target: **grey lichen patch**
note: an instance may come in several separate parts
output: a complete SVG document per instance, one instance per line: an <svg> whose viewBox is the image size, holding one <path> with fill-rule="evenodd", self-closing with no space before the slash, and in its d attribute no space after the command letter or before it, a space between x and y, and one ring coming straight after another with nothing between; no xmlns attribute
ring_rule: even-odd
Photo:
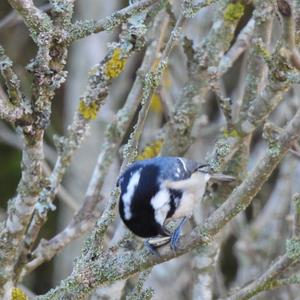
<svg viewBox="0 0 300 300"><path fill-rule="evenodd" d="M282 150L281 149L281 145L278 143L271 143L269 146L267 151L269 155L273 158L277 157L281 154Z"/></svg>
<svg viewBox="0 0 300 300"><path fill-rule="evenodd" d="M115 13L110 16L105 18L105 21L103 27L106 31L111 31L117 26L121 23L122 20L119 17L118 19L119 14L117 13Z"/></svg>
<svg viewBox="0 0 300 300"><path fill-rule="evenodd" d="M204 4L203 2L198 5L193 2L195 1L188 0L184 0L182 4L182 11L183 15L187 18L192 18L196 15L200 8L204 6L208 5L213 1L204 1Z"/></svg>
<svg viewBox="0 0 300 300"><path fill-rule="evenodd" d="M212 170L217 171L220 169L221 165L220 161L216 160L218 159L210 158L206 158L207 161L208 159L208 163Z"/></svg>
<svg viewBox="0 0 300 300"><path fill-rule="evenodd" d="M123 148L123 156L124 160L128 161L129 162L133 162L136 158L138 154L138 151L137 146L138 146L134 140L134 134L136 126L135 125L131 134L128 142Z"/></svg>
<svg viewBox="0 0 300 300"><path fill-rule="evenodd" d="M230 145L225 141L220 140L220 141L217 142L216 147L216 151L217 155L221 156L222 157L226 157L230 152Z"/></svg>
<svg viewBox="0 0 300 300"><path fill-rule="evenodd" d="M210 157L210 155L207 159L212 170L216 172L216 171L220 171L220 167L222 166L222 162L226 159L229 154L230 154L231 148L230 144L228 142L228 137L227 139L223 139L223 138L219 140L216 143L214 151L215 153L213 157Z"/></svg>
<svg viewBox="0 0 300 300"><path fill-rule="evenodd" d="M199 242L201 242L201 244L208 245L213 239L213 237L209 231L205 228L202 227L197 230L197 235L200 237Z"/></svg>
<svg viewBox="0 0 300 300"><path fill-rule="evenodd" d="M146 288L141 295L142 295L143 298L141 299L150 300L154 295L154 290L151 288Z"/></svg>
<svg viewBox="0 0 300 300"><path fill-rule="evenodd" d="M40 32L49 32L53 30L53 23L51 19L47 14L43 14L43 16L44 17L40 18L40 15L34 15L34 14L30 16L25 16L25 21L30 31L32 37L34 41L37 41L38 36Z"/></svg>
<svg viewBox="0 0 300 300"><path fill-rule="evenodd" d="M69 39L79 39L83 37L84 37L92 32L93 32L97 22L94 20L85 20L83 21L79 21L74 24L71 29L69 33Z"/></svg>
<svg viewBox="0 0 300 300"><path fill-rule="evenodd" d="M66 14L70 15L71 14L73 10L73 6L74 6L72 2L71 1L59 0L53 0L51 1L52 7L52 12L60 14Z"/></svg>
<svg viewBox="0 0 300 300"><path fill-rule="evenodd" d="M105 282L110 283L114 282L119 279L120 274L118 270L119 261L117 257L113 255L110 255L110 253L107 253L107 257L106 259L104 258L105 261L101 260L102 264L100 266L96 263L97 264L93 264L93 268L92 269L95 276L93 277L98 278L102 278L102 281Z"/></svg>
<svg viewBox="0 0 300 300"><path fill-rule="evenodd" d="M24 100L21 93L20 92L20 82L17 76L13 71L12 66L13 68L13 64L11 60L5 54L3 47L0 46L0 69L2 76L6 79L5 82L10 102L15 105L20 104L22 100Z"/></svg>
<svg viewBox="0 0 300 300"><path fill-rule="evenodd" d="M260 1L256 3L256 8L258 8L253 11L253 16L255 20L255 22L259 25L273 18L274 16L273 11L274 13L274 6L269 4L267 1Z"/></svg>
<svg viewBox="0 0 300 300"><path fill-rule="evenodd" d="M122 129L118 126L117 122L112 122L107 126L105 134L106 138L111 141L117 141L122 135Z"/></svg>
<svg viewBox="0 0 300 300"><path fill-rule="evenodd" d="M146 289L139 291L134 290L134 292L128 296L127 295L126 300L142 300L140 299L147 300L151 300L154 295L154 290L151 288L146 288Z"/></svg>
<svg viewBox="0 0 300 300"><path fill-rule="evenodd" d="M277 88L281 89L282 91L286 89L287 85L290 81L290 78L293 78L294 71L297 72L292 63L290 59L291 55L291 51L283 43L279 41L276 45L275 49L271 55L270 54L263 56L267 63L269 68L268 79L273 84L277 84Z"/></svg>
<svg viewBox="0 0 300 300"><path fill-rule="evenodd" d="M192 121L190 117L189 111L185 111L184 109L179 111L174 115L174 116L171 122L172 122L173 127L175 128L177 132L188 139L190 139L191 138L187 136L191 129L190 129Z"/></svg>
<svg viewBox="0 0 300 300"><path fill-rule="evenodd" d="M130 29L131 32L136 34L138 36L143 36L147 31L147 27L145 24L145 20L147 16L147 11L137 10L137 13L132 15L128 20L128 24L129 23L131 28Z"/></svg>
<svg viewBox="0 0 300 300"><path fill-rule="evenodd" d="M141 103L143 105L148 101L151 99L149 99L152 94L154 89L158 87L162 77L162 75L167 66L167 61L162 60L158 65L155 71L147 73L144 80L143 95L143 97Z"/></svg>
<svg viewBox="0 0 300 300"><path fill-rule="evenodd" d="M294 238L286 241L286 250L287 256L291 259L299 259L300 255L300 238Z"/></svg>

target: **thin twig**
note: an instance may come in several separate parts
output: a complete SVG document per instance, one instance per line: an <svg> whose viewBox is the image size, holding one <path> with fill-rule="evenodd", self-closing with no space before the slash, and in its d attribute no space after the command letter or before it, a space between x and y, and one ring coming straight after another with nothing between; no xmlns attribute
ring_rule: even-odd
<svg viewBox="0 0 300 300"><path fill-rule="evenodd" d="M112 30L133 15L139 14L143 10L144 10L158 1L159 0L141 0L143 1L138 1L129 6L122 9L114 13L110 16L103 19L97 21L91 20L78 21L74 24L73 24L69 33L68 41L71 42L88 36L95 33L108 30Z"/></svg>
<svg viewBox="0 0 300 300"><path fill-rule="evenodd" d="M19 23L22 19L20 15L14 10L15 11L10 12L10 13L0 20L0 30L11 27ZM52 5L50 4L46 4L39 7L37 8L40 10L44 12L49 10L50 9Z"/></svg>
<svg viewBox="0 0 300 300"><path fill-rule="evenodd" d="M85 211L87 207L95 207L99 201L99 194L109 167L118 148L123 139L134 116L136 107L138 107L141 100L139 97L143 87L140 76L138 76L129 95L124 108L118 114L116 119L108 126L106 134L106 140L100 153L89 184L83 204L66 229L59 234L59 236L52 239L57 240L67 235L68 237L64 242L64 246L73 240L91 229L95 225L95 220L81 220L81 224L76 223L80 215L85 215ZM70 140L64 140L65 147L58 161L62 163L56 165L56 169L50 178L53 178L52 189L49 195L49 199L53 199L57 187L70 161L63 159L63 156L71 158L75 149L70 149L67 145L74 139L78 140L78 133L74 129L74 136L67 137ZM50 240L48 243L38 247L40 251L34 252L37 256L29 264L25 271L31 271L46 260L51 258L64 247L54 248L53 244ZM143 73L150 68L156 57L159 46L155 40L149 47L139 73ZM28 239L33 242L45 220L40 219L39 215L35 215L32 223L28 231ZM82 230L78 232L68 230L75 226L81 226ZM104 213L108 210L104 210L102 219L111 215ZM86 134L80 130L79 134ZM48 255L43 255L44 251ZM56 244L62 244L62 241ZM80 145L78 144L76 148Z"/></svg>
<svg viewBox="0 0 300 300"><path fill-rule="evenodd" d="M255 26L255 21L252 17L248 22L247 24L239 34L235 42L224 56L222 57L218 66L218 72L220 76L226 73L233 65L236 60L247 50L250 45L254 30Z"/></svg>
<svg viewBox="0 0 300 300"><path fill-rule="evenodd" d="M189 235L182 238L180 245L185 247L179 247L178 251L174 253L167 247L161 248L160 257L155 257L149 254L147 250L125 251L127 252L117 253L113 250L102 253L98 258L94 260L82 258L77 261L75 269L71 275L67 278L55 289L43 296L38 297L37 299L48 299L48 297L67 297L71 295L77 299L84 295L86 296L95 287L101 285L120 279L124 279L133 274L147 269L152 266L181 255L195 248L211 242L214 236L235 216L249 205L264 183L288 151L290 145L300 136L300 108L281 135L278 142L278 151L274 152L266 151L264 155L255 168L240 185L232 193L223 205L222 205L206 219L203 225L196 227ZM281 261L287 262L285 256L278 261L282 266ZM68 291L64 288L68 285ZM300 255L299 250L296 256ZM88 281L88 285L83 283Z"/></svg>
<svg viewBox="0 0 300 300"><path fill-rule="evenodd" d="M137 155L137 150L150 106L152 97L161 80L164 70L167 65L168 58L175 44L178 40L178 32L183 24L185 19L181 13L171 33L168 41L161 56L160 61L153 72L148 72L145 76L145 80L141 100L142 107L139 112L137 121L131 134L128 142L124 149L124 159L121 168L122 173L128 165L134 161ZM119 195L119 190L114 189L101 217L98 221L95 229L90 238L93 246L88 249L89 253L88 257L95 255L94 254L102 243L104 235L108 227L112 223L115 213L115 209ZM157 50L161 49L159 44Z"/></svg>
<svg viewBox="0 0 300 300"><path fill-rule="evenodd" d="M19 150L22 150L22 141L21 136L14 132L6 126L5 125L4 123L0 122L0 140L10 146L15 148ZM44 145L45 159L52 164L55 164L56 158L56 153L52 147L45 142L44 141Z"/></svg>
<svg viewBox="0 0 300 300"><path fill-rule="evenodd" d="M296 193L297 194L294 194L292 201L294 215L293 224L293 237L300 237L300 194Z"/></svg>
<svg viewBox="0 0 300 300"><path fill-rule="evenodd" d="M80 207L78 203L62 185L61 184L58 188L57 196L69 207L74 211L77 211L79 208ZM51 174L51 169L47 163L45 161L43 164L43 169L46 176L50 176Z"/></svg>
<svg viewBox="0 0 300 300"><path fill-rule="evenodd" d="M293 200L295 207L293 225L293 235L292 239L287 241L286 248L286 253L277 259L261 276L228 298L228 300L240 300L248 299L252 297L262 291L280 287L280 282L282 283L289 284L289 281L282 281L278 277L283 275L286 270L291 266L298 262L300 258L299 243L299 225L300 221L299 212L299 194L296 194L293 196Z"/></svg>
<svg viewBox="0 0 300 300"><path fill-rule="evenodd" d="M26 108L25 99L20 89L20 82L12 67L12 61L5 55L3 47L0 44L0 69L2 77L4 78L7 90L7 96L0 86L0 118L4 119L9 122L13 124L17 122L28 123L28 125L31 121L30 114L30 106Z"/></svg>
<svg viewBox="0 0 300 300"><path fill-rule="evenodd" d="M21 15L29 29L36 33L45 32L47 32L52 29L52 22L49 16L45 13L35 6L32 0L8 0L8 1L13 8Z"/></svg>

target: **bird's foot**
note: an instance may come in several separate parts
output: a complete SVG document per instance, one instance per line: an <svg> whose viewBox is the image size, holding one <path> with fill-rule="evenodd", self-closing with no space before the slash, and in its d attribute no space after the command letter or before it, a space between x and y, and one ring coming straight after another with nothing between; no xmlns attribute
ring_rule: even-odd
<svg viewBox="0 0 300 300"><path fill-rule="evenodd" d="M157 250L156 249L157 247L151 244L148 239L144 241L144 247L153 255L157 257L159 257L160 256Z"/></svg>
<svg viewBox="0 0 300 300"><path fill-rule="evenodd" d="M157 248L161 247L161 246L165 245L170 242L170 237L168 236L166 237L160 237L148 239L144 241L144 245L147 250L153 255L157 256L158 257L160 256L158 250L157 252Z"/></svg>
<svg viewBox="0 0 300 300"><path fill-rule="evenodd" d="M178 248L178 242L180 238L180 236L182 229L184 226L187 220L187 217L184 217L180 222L178 226L174 231L171 236L170 243L170 248L174 251L176 251Z"/></svg>

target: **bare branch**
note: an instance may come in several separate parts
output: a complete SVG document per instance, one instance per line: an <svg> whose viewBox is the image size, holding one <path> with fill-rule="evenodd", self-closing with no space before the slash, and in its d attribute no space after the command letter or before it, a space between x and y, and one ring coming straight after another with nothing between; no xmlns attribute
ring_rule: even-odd
<svg viewBox="0 0 300 300"><path fill-rule="evenodd" d="M104 60L93 68L90 73L89 84L86 93L80 100L78 111L75 114L74 120L68 130L68 135L64 138L57 139L57 144L59 155L55 166L50 178L50 186L44 189L36 207L36 212L29 227L25 241L27 251L23 253L22 265L26 260L26 252L32 248L33 244L37 237L41 227L46 222L48 209L53 208L52 203L57 192L60 183L66 170L70 163L75 151L81 144L88 131L88 125L90 121L96 117L97 112L105 99L107 95L107 90L113 79L119 75L123 69L125 64L125 60L136 50L134 45L132 45L131 36L135 28L130 26L127 30L121 34L121 40L118 44L116 43ZM98 187L91 181L91 186L96 189L91 194L89 187L84 204L71 222L70 227L80 226L78 233L70 235L69 227L59 235L61 237L68 236L64 245L70 242L92 228L94 224L93 219L84 221L80 224L75 220L80 216L86 214L85 207L96 207L98 200ZM110 145L106 145L100 155L101 160L103 155L109 155L115 153L110 151ZM55 255L56 251L60 251L62 247L54 248L52 246L51 255L47 254L46 258ZM34 267L43 262L44 258L40 256L34 266ZM125 135L126 127L131 122L128 119L127 125L120 125ZM106 171L110 164L109 160L102 166ZM100 186L103 182L104 176L99 178ZM141 33L139 39L143 40L143 34ZM99 164L96 168L98 174ZM120 136L119 143L123 140ZM111 143L114 144L114 137ZM132 112L134 116L134 109ZM101 76L97 73L100 72Z"/></svg>
<svg viewBox="0 0 300 300"><path fill-rule="evenodd" d="M22 144L22 140L20 136L16 133L11 130L6 126L0 122L0 140L7 144L8 145L17 149L21 150L23 149ZM56 160L56 154L52 147L48 145L48 144L44 142L45 159L51 163L52 164L54 164Z"/></svg>
<svg viewBox="0 0 300 300"><path fill-rule="evenodd" d="M33 33L37 34L41 32L47 32L51 30L52 28L52 22L48 15L47 14L43 12L35 6L32 0L8 0L8 1L13 8L22 16L27 26Z"/></svg>
<svg viewBox="0 0 300 300"><path fill-rule="evenodd" d="M26 68L32 75L31 86L25 81L27 99L21 91L21 85L10 60L0 45L0 117L4 119L0 124L0 140L22 150L21 178L14 198L8 202L8 209L0 228L0 298L9 299L19 291L17 286L27 274L62 251L74 240L92 231L75 262L72 273L55 288L36 299L85 299L96 287L114 283L120 279L128 279L122 294L129 299L151 298L153 293L143 287L152 267L192 251L193 262L181 261L193 268L176 290L193 281L193 298L230 297L227 299L246 299L261 292L299 282L299 277L291 267L300 261L299 222L299 195L295 194L292 214L286 217L295 184L291 180L300 170L298 161L289 156L271 178L272 173L289 152L299 155L300 125L300 109L297 97L300 82L299 27L297 22L300 5L294 0L261 1L205 0L168 1L164 0L131 0L128 6L101 20L83 20L72 23L75 0L50 0L47 13L36 7L33 0L7 0L24 20L36 45L36 56ZM209 185L203 202L195 206L191 232L180 239L178 250L174 252L167 246L158 247L160 257L152 256L133 233L129 232L115 215L120 191L114 187L116 168L109 172L113 161L123 152L123 160L120 172L136 159L143 159L159 155L182 155L189 149L188 156L200 160L213 144L219 131L219 136L207 158L212 170L230 173L238 179L231 185ZM119 41L110 43L105 58L90 70L85 91L79 99L73 120L62 137L53 136L57 154L46 145L44 133L51 120L52 102L56 100L56 91L67 78L66 65L70 43L97 32L110 31L122 24ZM96 118L108 95L113 81L111 96L118 95L98 121L101 129L101 149L84 197L79 207L61 184L64 176L76 152L88 134L90 122ZM40 230L45 224L50 210L55 210L54 200L57 196L75 210L67 226L48 240L39 237ZM224 256L235 245L249 245L247 251L231 253L240 260L233 286L241 286L240 290L228 291L229 270L223 270ZM293 232L285 247L269 233L286 234L291 221ZM225 118L226 126L222 115L215 116L215 101L205 101L219 96L219 105ZM275 13L280 17L282 30L273 30L273 18ZM44 149L54 160L52 172L44 160ZM186 29L184 24L202 8L208 6ZM125 68L128 62L128 79L114 81ZM140 144L151 145L144 152L137 158ZM247 50L240 69L237 58ZM216 270L216 257L220 251L220 271ZM253 134L264 125L262 137ZM162 104L156 96L161 84ZM131 59L132 53L143 49L146 44L146 49ZM239 81L233 71L242 69ZM283 293L296 291L295 287L279 291ZM285 97L291 99L275 110ZM231 226L226 225L239 214L235 223ZM122 283L112 285L120 292ZM190 38L180 39L185 30ZM178 42L184 46L172 51ZM149 280L157 281L155 271ZM227 238L221 246L219 237ZM174 271L182 267L175 262ZM276 257L269 267L265 264ZM213 280L218 272L218 284ZM136 73L140 59L143 63ZM263 156L256 160L258 151ZM127 94L125 105L119 109L123 102ZM171 230L175 224L166 224ZM102 130L109 121L104 135ZM206 125L211 118L214 124ZM135 82L128 93L133 78ZM251 203L251 210L244 212ZM209 248L208 255L201 255ZM108 188L113 190L108 197ZM133 290L132 282L138 285ZM239 100L235 95L239 89ZM257 164L253 167L253 156Z"/></svg>
<svg viewBox="0 0 300 300"><path fill-rule="evenodd" d="M78 203L61 184L58 188L57 194L60 199L69 207L74 211L76 211L79 209L79 205ZM43 169L46 176L50 176L51 174L51 170L49 166L45 161L43 164Z"/></svg>
<svg viewBox="0 0 300 300"><path fill-rule="evenodd" d="M99 258L93 261L90 259L85 260L84 256L78 260L73 273L60 284L60 286L43 296L37 297L38 300L71 296L75 299L80 299L81 296L91 292L95 287L112 282L116 280L125 278L135 273L146 269L152 266L183 254L192 249L211 242L213 238L231 219L248 206L269 176L287 152L290 146L300 135L300 108L294 117L280 136L278 142L276 149L268 149L253 171L247 177L238 188L235 189L223 205L220 207L206 219L202 226L196 227L189 236L183 237L181 243L184 247L180 249L175 253L166 247L162 248L159 257L150 256L146 249L133 252L129 251L122 253L115 253L116 249L99 254ZM294 256L298 258L300 251ZM283 256L285 264L288 261ZM64 288L67 284L68 290Z"/></svg>
<svg viewBox="0 0 300 300"><path fill-rule="evenodd" d="M69 225L61 232L48 241L44 240L41 240L37 248L33 252L31 256L33 258L25 267L21 276L23 276L27 273L30 272L46 261L50 260L58 253L68 244L81 236L93 227L100 215L100 207L99 203L101 199L97 198L96 200L92 201L85 201L80 209L73 218Z"/></svg>
<svg viewBox="0 0 300 300"><path fill-rule="evenodd" d="M43 177L42 174L43 148L43 132L38 131L38 133L33 142L31 137L24 134L24 147L22 159L23 168L20 182L18 186L18 193L16 197L9 202L8 209L8 215L6 220L4 229L0 232L0 238L1 248L0 252L2 257L0 264L0 266L3 271L0 276L1 282L7 282L7 284L3 285L0 290L0 295L6 298L11 289L14 265L15 261L20 249L20 245L23 240L25 232L30 221L36 203L38 198L38 193L40 189L40 182Z"/></svg>
<svg viewBox="0 0 300 300"><path fill-rule="evenodd" d="M27 68L33 72L33 77L32 104L30 114L32 120L29 125L25 123L19 124L23 135L22 170L21 179L18 186L18 193L8 206L8 213L4 228L0 234L0 240L3 245L0 249L1 263L1 267L4 271L0 275L0 280L2 284L0 288L0 295L7 299L14 281L18 281L20 270L14 265L18 260L20 253L24 253L24 236L32 217L33 212L43 186L43 175L42 166L44 159L43 147L44 129L48 126L51 113L51 101L55 95L55 91L64 81L67 73L63 70L66 63L67 50L65 45L60 44L50 31L52 28L52 22L47 14L40 12L35 6L31 0L11 0L10 3L22 16L33 35L34 40L38 46L37 56ZM26 105L25 101L22 101L17 98L19 105ZM4 56L3 49L1 49L1 58ZM53 63L55 66L55 71L53 68ZM10 67L8 64L8 69L10 72ZM55 45L55 51L52 50Z"/></svg>
<svg viewBox="0 0 300 300"><path fill-rule="evenodd" d="M14 10L12 12L7 15L2 19L0 21L0 30L4 28L10 27L15 25L21 21L22 19L20 15ZM44 12L45 11L49 10L51 7L51 5L50 4L46 4L38 8L39 9Z"/></svg>
<svg viewBox="0 0 300 300"><path fill-rule="evenodd" d="M300 193L299 195L298 193L294 195L292 201L294 214L293 227L293 236L296 237L300 237Z"/></svg>
<svg viewBox="0 0 300 300"><path fill-rule="evenodd" d="M250 45L253 36L255 25L255 21L252 17L248 22L247 24L239 34L235 42L225 55L222 57L218 66L218 72L220 75L224 74L232 67L234 63L240 56L242 54L247 50Z"/></svg>
<svg viewBox="0 0 300 300"><path fill-rule="evenodd" d="M129 18L133 15L139 14L139 13L160 0L141 0L143 1L138 1L129 6L122 9L114 13L110 16L103 19L97 21L91 20L78 21L74 24L72 26L70 30L68 40L69 42L86 37L92 34L107 30L111 30L113 29Z"/></svg>
<svg viewBox="0 0 300 300"><path fill-rule="evenodd" d="M287 241L286 246L286 253L278 258L261 276L248 285L232 295L227 299L232 300L240 300L248 299L252 297L262 291L277 288L283 285L297 283L300 277L294 276L284 279L277 278L285 274L288 268L298 262L300 258L299 243L299 217L298 213L299 205L299 194L295 194L293 197L293 202L294 200L296 206L295 210L295 214L293 222L293 238Z"/></svg>
<svg viewBox="0 0 300 300"><path fill-rule="evenodd" d="M226 299L231 300L243 300L248 299L262 291L265 290L272 288L273 280L280 275L289 267L296 261L290 258L289 258L287 254L284 254L284 255L278 258L267 271L256 280L252 283L228 298ZM299 257L296 258L299 259Z"/></svg>
<svg viewBox="0 0 300 300"><path fill-rule="evenodd" d="M212 27L209 33L197 49L192 49L194 56L190 64L189 70L190 76L183 89L179 99L175 112L166 126L165 133L166 137L162 151L162 155L181 155L187 150L191 143L190 133L196 118L200 115L201 109L201 105L194 100L196 99L204 99L210 88L210 79L215 73L216 66L219 64L219 59L226 51L229 47L234 34L237 23L242 14L233 20L227 20L224 16L224 11L231 1L224 1L219 5L215 19L218 25Z"/></svg>
<svg viewBox="0 0 300 300"><path fill-rule="evenodd" d="M0 44L0 69L2 77L4 78L7 89L8 94L8 98L0 86L0 118L1 118L11 123L17 123L15 122L25 123L29 124L31 122L30 113L30 106L26 108L25 100L20 90L20 82L17 76L14 72L12 68L12 61L5 55L4 50Z"/></svg>
<svg viewBox="0 0 300 300"><path fill-rule="evenodd" d="M153 296L154 292L153 289L148 288L144 289L143 288L144 282L146 281L150 274L151 270L147 270L145 271L140 273L136 283L135 286L132 291L130 291L128 295L124 295L126 298L126 300L140 300L138 299L150 300Z"/></svg>
<svg viewBox="0 0 300 300"><path fill-rule="evenodd" d="M164 49L159 62L154 70L147 73L145 76L143 89L141 97L141 104L142 106L139 112L137 121L126 145L125 145L123 154L124 158L121 169L121 172L131 163L136 159L138 147L147 116L150 106L152 96L159 84L168 62L169 56L172 50L179 38L178 32L183 24L185 19L181 13L171 33L167 43ZM93 256L94 254L102 243L104 235L108 227L112 222L115 215L115 209L119 195L119 190L115 188L110 199L106 205L104 210L96 225L96 227L90 238L91 245L87 251L89 252L88 256ZM160 45L157 46L156 55L159 51ZM163 21L164 15L159 16ZM161 20L157 20L159 25L160 23ZM165 32L161 32L162 37ZM163 40L159 36L159 40Z"/></svg>

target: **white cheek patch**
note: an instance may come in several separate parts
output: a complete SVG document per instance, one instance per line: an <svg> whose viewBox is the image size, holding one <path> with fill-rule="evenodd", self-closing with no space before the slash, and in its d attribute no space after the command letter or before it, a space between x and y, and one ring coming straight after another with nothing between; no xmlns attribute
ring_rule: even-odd
<svg viewBox="0 0 300 300"><path fill-rule="evenodd" d="M167 215L170 209L170 194L168 190L166 189L161 189L151 200L151 204L154 210L154 215L156 222L160 224L161 225L163 225Z"/></svg>
<svg viewBox="0 0 300 300"><path fill-rule="evenodd" d="M178 189L182 190L183 193L181 198L175 202L176 204L176 209L174 213L171 218L174 219L192 216L195 202L201 200L205 192L206 184L210 177L210 174L205 174L198 172L196 172L189 178L185 180L169 182L165 185L169 188Z"/></svg>
<svg viewBox="0 0 300 300"><path fill-rule="evenodd" d="M182 197L180 200L179 205L176 209L174 214L173 214L171 218L174 219L185 217L189 217L192 215L195 201L196 198L194 193L188 191L184 191Z"/></svg>
<svg viewBox="0 0 300 300"><path fill-rule="evenodd" d="M133 197L136 187L138 184L140 179L140 175L141 171L139 170L140 171L136 171L132 176L127 186L127 190L125 194L123 194L122 199L124 206L124 216L126 220L128 220L132 217L132 213L130 208Z"/></svg>

